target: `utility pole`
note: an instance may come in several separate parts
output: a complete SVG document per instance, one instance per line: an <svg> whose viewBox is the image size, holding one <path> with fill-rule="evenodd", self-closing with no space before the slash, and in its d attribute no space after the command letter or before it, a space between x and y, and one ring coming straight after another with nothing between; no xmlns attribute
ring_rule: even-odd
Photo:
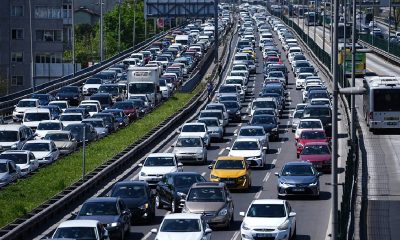
<svg viewBox="0 0 400 240"><path fill-rule="evenodd" d="M314 11L315 15L314 20L313 39L313 40L316 45L316 24L317 20L319 21L318 9L317 5L317 1L315 1L314 4Z"/></svg>
<svg viewBox="0 0 400 240"><path fill-rule="evenodd" d="M215 50L214 48L215 54L215 61L214 59L215 64L219 64L219 58L218 54L219 44L218 24L218 0L215 0L214 3L214 15L215 29L214 33L215 37Z"/></svg>
<svg viewBox="0 0 400 240"><path fill-rule="evenodd" d="M343 6L344 24L344 42L343 49L339 49L339 51L343 51L343 60L342 64L343 78L343 83L342 81L343 86L341 87L347 87L343 84L345 84L346 76L346 65L347 51L346 53L347 45L347 31L346 33L347 27L347 18L346 14L347 10L347 0L343 0Z"/></svg>
<svg viewBox="0 0 400 240"><path fill-rule="evenodd" d="M82 137L83 135L82 146L83 153L82 158L83 156L82 161L82 179L84 179L86 174L86 124L84 124L83 128L83 132Z"/></svg>
<svg viewBox="0 0 400 240"><path fill-rule="evenodd" d="M324 2L323 17L323 32L322 43L323 47L322 45L323 52L325 52L325 30L326 18L325 14L326 10L326 2Z"/></svg>
<svg viewBox="0 0 400 240"><path fill-rule="evenodd" d="M121 52L121 0L119 0L118 13L118 52Z"/></svg>
<svg viewBox="0 0 400 240"><path fill-rule="evenodd" d="M133 32L132 30L133 36L133 49L135 49L135 44L136 28L136 0L134 0L133 15Z"/></svg>
<svg viewBox="0 0 400 240"><path fill-rule="evenodd" d="M100 0L100 60L102 63L104 56L104 51L103 53L104 48L104 44L103 27L104 29L103 22L103 0Z"/></svg>
<svg viewBox="0 0 400 240"><path fill-rule="evenodd" d="M72 9L71 16L71 34L72 52L72 61L73 71L73 75L75 75L76 71L76 69L75 64L76 66L75 59L75 37L74 14L74 1L76 0L72 0L71 3L71 11Z"/></svg>
<svg viewBox="0 0 400 240"><path fill-rule="evenodd" d="M352 4L353 15L352 24L352 70L351 87L355 87L355 74L356 50L356 1L354 0ZM350 105L351 111L351 134L352 146L354 152L355 150L356 143L355 140L356 135L355 122L356 118L355 107L355 95L351 95L351 107Z"/></svg>
<svg viewBox="0 0 400 240"><path fill-rule="evenodd" d="M391 4L392 0L389 0L389 17L388 21L389 19L388 24L389 22L388 29L388 41L387 52L390 53L390 45L391 29Z"/></svg>
<svg viewBox="0 0 400 240"><path fill-rule="evenodd" d="M33 35L32 18L32 4L31 0L29 0L29 20L30 38L30 64L31 70L30 74L31 80L32 92L35 92L35 86L34 73L34 69L33 44Z"/></svg>

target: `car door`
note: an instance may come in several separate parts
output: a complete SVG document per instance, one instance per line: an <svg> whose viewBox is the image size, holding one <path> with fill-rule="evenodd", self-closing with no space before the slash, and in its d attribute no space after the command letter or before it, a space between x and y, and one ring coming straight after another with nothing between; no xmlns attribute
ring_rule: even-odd
<svg viewBox="0 0 400 240"><path fill-rule="evenodd" d="M169 199L168 193L167 190L167 176L169 175L164 175L160 182L157 184L157 188L156 191L158 195L159 199L160 202L164 203L168 203L167 199Z"/></svg>
<svg viewBox="0 0 400 240"><path fill-rule="evenodd" d="M232 196L231 196L230 192L226 186L224 186L224 190L227 201L229 199L231 200L227 203L230 215L232 216L234 213L234 208Z"/></svg>
<svg viewBox="0 0 400 240"><path fill-rule="evenodd" d="M167 203L170 204L174 201L174 190L175 192L173 177L170 175L169 175L166 180L167 181L165 189L165 195Z"/></svg>
<svg viewBox="0 0 400 240"><path fill-rule="evenodd" d="M290 221L290 225L291 233L290 232L291 236L294 232L296 224L296 218L294 217L289 217L289 214L293 211L291 205L290 206L289 202L285 201L285 207L287 212L288 220Z"/></svg>
<svg viewBox="0 0 400 240"><path fill-rule="evenodd" d="M37 169L39 166L38 160L36 159L33 153L29 153L29 157L28 155L29 161L29 171L31 172Z"/></svg>
<svg viewBox="0 0 400 240"><path fill-rule="evenodd" d="M124 200L119 200L118 202L118 206L120 211L120 215L122 222L122 223L124 226L124 230L128 232L130 220L131 216L129 211L124 202L122 201Z"/></svg>

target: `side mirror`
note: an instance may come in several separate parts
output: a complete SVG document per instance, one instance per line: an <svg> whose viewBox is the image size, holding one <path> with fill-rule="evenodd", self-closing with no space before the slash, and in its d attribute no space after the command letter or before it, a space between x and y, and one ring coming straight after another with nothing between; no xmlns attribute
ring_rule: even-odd
<svg viewBox="0 0 400 240"><path fill-rule="evenodd" d="M245 212L239 212L239 215L244 217L245 216Z"/></svg>
<svg viewBox="0 0 400 240"><path fill-rule="evenodd" d="M212 169L213 167L213 165L211 163L209 166L208 164L208 169Z"/></svg>
<svg viewBox="0 0 400 240"><path fill-rule="evenodd" d="M231 150L231 147L226 147L226 150Z"/></svg>
<svg viewBox="0 0 400 240"><path fill-rule="evenodd" d="M289 215L289 217L295 217L296 215L296 213L294 212L290 212Z"/></svg>
<svg viewBox="0 0 400 240"><path fill-rule="evenodd" d="M158 230L154 228L155 229L151 229L151 233L153 234L157 234Z"/></svg>
<svg viewBox="0 0 400 240"><path fill-rule="evenodd" d="M139 167L143 167L143 163L139 163L138 165Z"/></svg>
<svg viewBox="0 0 400 240"><path fill-rule="evenodd" d="M277 172L274 173L275 176L279 176L279 173Z"/></svg>
<svg viewBox="0 0 400 240"><path fill-rule="evenodd" d="M234 136L237 137L239 135L236 133L234 133Z"/></svg>
<svg viewBox="0 0 400 240"><path fill-rule="evenodd" d="M182 166L183 168L183 164L180 162L176 165L181 168Z"/></svg>
<svg viewBox="0 0 400 240"><path fill-rule="evenodd" d="M266 147L261 148L265 151L269 149Z"/></svg>
<svg viewBox="0 0 400 240"><path fill-rule="evenodd" d="M206 228L205 230L205 234L211 234L212 232L213 231L209 228Z"/></svg>

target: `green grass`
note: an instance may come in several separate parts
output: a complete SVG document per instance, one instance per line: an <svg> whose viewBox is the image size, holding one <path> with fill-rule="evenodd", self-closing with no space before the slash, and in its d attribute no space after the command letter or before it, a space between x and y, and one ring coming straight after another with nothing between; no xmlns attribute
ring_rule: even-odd
<svg viewBox="0 0 400 240"><path fill-rule="evenodd" d="M15 219L29 212L81 178L82 174L82 149L63 158L51 165L41 170L34 175L26 179L22 179L15 183L0 191L0 228L11 222ZM148 115L116 133L111 135L104 139L93 143L88 146L86 150L86 169L88 173L115 155L140 138L186 104L204 85L200 84L193 93L177 93L158 108Z"/></svg>

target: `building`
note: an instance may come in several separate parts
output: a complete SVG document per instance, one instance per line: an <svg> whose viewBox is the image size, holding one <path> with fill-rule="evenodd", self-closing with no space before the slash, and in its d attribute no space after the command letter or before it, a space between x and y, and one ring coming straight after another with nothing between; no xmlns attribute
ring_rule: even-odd
<svg viewBox="0 0 400 240"><path fill-rule="evenodd" d="M83 24L94 25L98 23L101 15L85 7L82 6L78 8L80 9L76 9L74 13L74 23L77 25Z"/></svg>

